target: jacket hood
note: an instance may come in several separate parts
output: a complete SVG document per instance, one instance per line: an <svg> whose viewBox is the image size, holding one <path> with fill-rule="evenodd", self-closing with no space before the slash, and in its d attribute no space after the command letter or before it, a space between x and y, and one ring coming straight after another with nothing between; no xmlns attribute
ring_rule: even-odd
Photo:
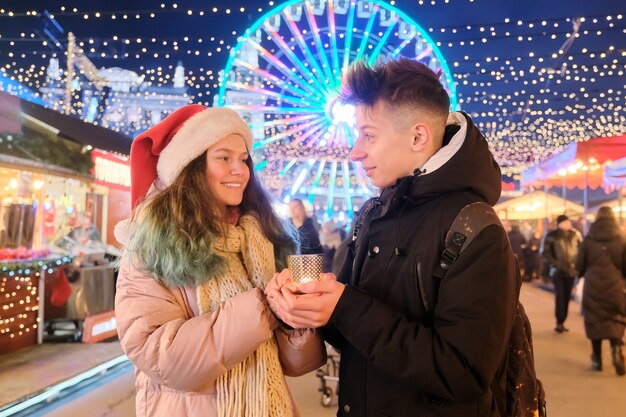
<svg viewBox="0 0 626 417"><path fill-rule="evenodd" d="M612 219L608 218L600 218L595 221L590 227L588 237L593 240L604 242L610 241L620 236L621 234L618 223Z"/></svg>
<svg viewBox="0 0 626 417"><path fill-rule="evenodd" d="M453 192L466 191L472 192L492 206L496 204L501 194L501 171L490 150L486 140L466 114L459 112L453 112L449 115L442 148L427 161L413 181L414 185L410 188L409 197L416 199Z"/></svg>

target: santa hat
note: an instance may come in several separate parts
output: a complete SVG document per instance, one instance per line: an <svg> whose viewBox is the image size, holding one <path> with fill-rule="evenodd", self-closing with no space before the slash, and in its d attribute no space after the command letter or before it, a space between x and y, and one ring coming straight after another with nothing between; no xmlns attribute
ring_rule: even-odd
<svg viewBox="0 0 626 417"><path fill-rule="evenodd" d="M248 126L235 111L225 108L208 108L194 103L180 108L156 125L147 130L135 138L131 147L130 157L131 179L131 202L133 210L145 197L150 188L157 178L166 187L172 184L181 172L189 163L202 154L210 147L228 135L235 134L242 136L248 149L252 149L252 134Z"/></svg>

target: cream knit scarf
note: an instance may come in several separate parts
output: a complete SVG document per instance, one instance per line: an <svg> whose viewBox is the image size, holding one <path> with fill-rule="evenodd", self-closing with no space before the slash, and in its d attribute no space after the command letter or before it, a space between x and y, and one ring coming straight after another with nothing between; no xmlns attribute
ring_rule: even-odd
<svg viewBox="0 0 626 417"><path fill-rule="evenodd" d="M284 417L294 415L290 398L279 360L277 343L273 338L260 345L253 354L217 379L216 384L218 417ZM250 215L244 215L239 220L238 226L226 225L227 230L226 237L216 240L214 248L218 254L226 259L226 268L223 275L213 278L197 288L199 310L201 314L213 311L224 301L238 294L257 287L263 290L275 271L275 266L273 246L264 235L257 219Z"/></svg>

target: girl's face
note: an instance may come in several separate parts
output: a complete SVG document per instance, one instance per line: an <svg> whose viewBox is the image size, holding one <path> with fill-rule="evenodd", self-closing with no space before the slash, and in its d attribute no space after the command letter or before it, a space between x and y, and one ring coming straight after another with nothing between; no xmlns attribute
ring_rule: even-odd
<svg viewBox="0 0 626 417"><path fill-rule="evenodd" d="M239 135L235 134L231 134L222 139L217 143L208 149L206 153L206 171L207 179L210 189L217 199L217 203L224 214L226 213L227 206L238 206L242 201L244 191L250 178L250 171L246 162L249 157L249 153L243 138Z"/></svg>

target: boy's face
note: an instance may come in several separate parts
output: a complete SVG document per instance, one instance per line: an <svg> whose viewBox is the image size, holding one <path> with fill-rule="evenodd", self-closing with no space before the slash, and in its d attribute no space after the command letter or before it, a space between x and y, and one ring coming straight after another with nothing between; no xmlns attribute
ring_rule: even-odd
<svg viewBox="0 0 626 417"><path fill-rule="evenodd" d="M389 105L379 100L372 108L366 105L356 105L356 119L359 136L352 149L350 155L351 160L362 163L366 174L377 187L386 187L394 184L397 179L407 176L412 175L414 170L418 168L416 156L412 146L414 134L408 121L402 121L395 115Z"/></svg>

